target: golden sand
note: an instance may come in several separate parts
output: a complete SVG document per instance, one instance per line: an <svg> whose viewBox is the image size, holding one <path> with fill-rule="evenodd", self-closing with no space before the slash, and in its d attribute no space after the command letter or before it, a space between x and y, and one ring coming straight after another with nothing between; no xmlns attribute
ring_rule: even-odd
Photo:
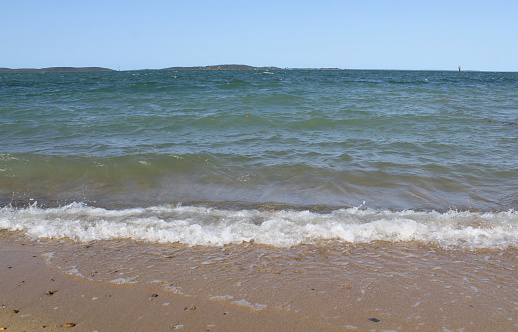
<svg viewBox="0 0 518 332"><path fill-rule="evenodd" d="M127 241L84 243L45 241L36 242L4 236L0 243L0 269L1 291L0 326L10 331L62 331L67 323L75 324L67 329L78 331L299 331L389 330L406 331L464 330L468 331L509 330L518 329L518 293L516 252L460 252L408 244L381 243L361 246L346 245L304 246L285 249L250 244L217 248L146 244Z"/></svg>

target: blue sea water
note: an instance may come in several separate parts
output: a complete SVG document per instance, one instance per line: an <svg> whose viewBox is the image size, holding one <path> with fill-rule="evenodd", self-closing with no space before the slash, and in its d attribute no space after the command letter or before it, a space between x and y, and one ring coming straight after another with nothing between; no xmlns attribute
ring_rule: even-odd
<svg viewBox="0 0 518 332"><path fill-rule="evenodd" d="M255 70L188 71L146 71L62 73L13 73L0 75L0 229L20 230L36 237L68 237L82 241L119 238L174 243L220 245L253 241L276 246L286 246L330 240L351 243L378 241L416 241L448 246L461 244L470 248L518 246L518 73L474 72L330 70L277 70L269 72Z"/></svg>

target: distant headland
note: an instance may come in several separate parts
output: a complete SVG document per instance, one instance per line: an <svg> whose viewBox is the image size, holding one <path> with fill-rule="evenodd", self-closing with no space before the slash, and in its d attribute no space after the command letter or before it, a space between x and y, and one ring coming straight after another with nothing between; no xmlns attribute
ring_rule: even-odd
<svg viewBox="0 0 518 332"><path fill-rule="evenodd" d="M247 65L230 64L226 64L224 65L217 65L203 66L181 67L172 67L162 69L164 70L279 70L282 68L275 67L269 66L271 67L255 67Z"/></svg>
<svg viewBox="0 0 518 332"><path fill-rule="evenodd" d="M50 67L48 68L43 68L39 69L33 68L24 68L18 69L4 68L0 68L0 73L21 73L30 72L34 73L53 72L85 72L108 71L115 71L107 68L97 67Z"/></svg>
<svg viewBox="0 0 518 332"><path fill-rule="evenodd" d="M232 64L224 64L222 65L196 66L186 67L179 66L160 69L158 70L176 70L174 71L183 70L261 70L265 71L276 70L290 70L294 69L301 70L344 70L346 69L334 68L283 68L272 66L257 67L248 65ZM110 71L114 71L116 70L99 67L49 67L47 68L22 68L18 69L4 68L0 68L0 73L34 73L57 72L87 72ZM139 69L142 70L150 70L148 69Z"/></svg>
<svg viewBox="0 0 518 332"><path fill-rule="evenodd" d="M224 65L197 66L187 67L172 67L162 69L164 70L272 70L295 69L319 70L343 70L338 68L281 68L272 66L260 67L256 67L248 65L228 64Z"/></svg>

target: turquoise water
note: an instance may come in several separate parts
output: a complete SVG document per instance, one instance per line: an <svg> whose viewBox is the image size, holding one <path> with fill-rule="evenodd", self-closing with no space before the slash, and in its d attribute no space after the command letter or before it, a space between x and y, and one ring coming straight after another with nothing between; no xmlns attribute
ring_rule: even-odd
<svg viewBox="0 0 518 332"><path fill-rule="evenodd" d="M320 216L353 209L368 210L377 215L368 222L378 220L380 211L391 211L402 216L405 210L432 214L438 212L443 216L451 211L496 215L511 212L512 225L516 224L514 209L518 208L518 73L477 72L284 70L268 72L251 71L155 71L68 73L25 73L0 75L0 203L5 214L31 204L41 210L81 205L85 214L92 207L108 211L170 207L175 221L178 205L208 209L199 213L199 219L214 209L230 214L240 210L313 211ZM154 215L158 219L167 221L168 216Z"/></svg>

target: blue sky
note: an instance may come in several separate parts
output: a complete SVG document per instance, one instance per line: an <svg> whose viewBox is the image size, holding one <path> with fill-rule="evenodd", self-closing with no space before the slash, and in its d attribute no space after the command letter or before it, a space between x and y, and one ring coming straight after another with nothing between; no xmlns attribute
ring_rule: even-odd
<svg viewBox="0 0 518 332"><path fill-rule="evenodd" d="M5 0L0 3L0 67L17 68L36 68L56 66L97 66L123 70L180 66L227 64L245 64L257 66L298 67L333 67L355 69L405 69L456 70L458 65L467 70L504 71L518 71L518 0L457 1L453 0L393 0L321 1L245 0L240 1L160 0L135 1L95 0L84 1L62 0Z"/></svg>

